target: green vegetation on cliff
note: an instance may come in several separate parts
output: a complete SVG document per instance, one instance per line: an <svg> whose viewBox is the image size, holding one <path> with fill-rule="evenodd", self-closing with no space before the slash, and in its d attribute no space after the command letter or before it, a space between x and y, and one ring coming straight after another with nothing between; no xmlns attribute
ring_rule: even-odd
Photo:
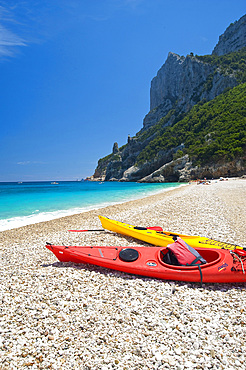
<svg viewBox="0 0 246 370"><path fill-rule="evenodd" d="M219 69L220 73L230 75L234 74L237 80L238 84L245 83L246 81L246 46L238 51L226 54L221 56L213 55L196 56L196 58L200 60L205 63L211 64ZM209 82L207 80L207 85ZM212 74L211 77L212 79Z"/></svg>
<svg viewBox="0 0 246 370"><path fill-rule="evenodd" d="M144 148L137 158L137 163L142 163L155 159L160 151L166 151L177 147L183 144L185 149L176 152L175 157L188 154L192 160L199 164L204 164L215 163L223 159L229 161L238 157L245 156L246 150L246 82L220 95L210 102L205 103L201 102L196 105L189 111L185 117L171 126L166 127L164 133L153 140Z"/></svg>

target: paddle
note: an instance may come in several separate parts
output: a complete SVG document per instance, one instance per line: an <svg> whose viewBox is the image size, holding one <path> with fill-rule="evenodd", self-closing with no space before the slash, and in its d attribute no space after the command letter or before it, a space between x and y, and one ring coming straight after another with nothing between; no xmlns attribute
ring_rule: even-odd
<svg viewBox="0 0 246 370"><path fill-rule="evenodd" d="M146 227L148 228L140 227L134 227L135 229L142 230L150 230L159 231L163 231L163 229L162 228L158 226L153 226L155 227ZM70 232L90 232L101 231L105 231L105 229L86 229L84 230L67 230Z"/></svg>
<svg viewBox="0 0 246 370"><path fill-rule="evenodd" d="M86 229L84 230L67 230L70 232L88 232L101 231L105 231L105 229Z"/></svg>
<svg viewBox="0 0 246 370"><path fill-rule="evenodd" d="M150 230L159 231L163 231L162 227L157 226L151 227L136 227L138 226L134 227L134 229L141 230Z"/></svg>

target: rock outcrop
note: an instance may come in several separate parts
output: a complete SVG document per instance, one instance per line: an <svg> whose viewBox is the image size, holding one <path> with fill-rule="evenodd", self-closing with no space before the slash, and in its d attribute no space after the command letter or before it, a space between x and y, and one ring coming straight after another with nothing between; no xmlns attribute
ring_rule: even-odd
<svg viewBox="0 0 246 370"><path fill-rule="evenodd" d="M176 104L183 107L185 111L189 109L189 105L193 98L195 88L196 89L200 89L207 79L210 74L214 71L214 67L208 64L206 64L200 61L193 56L188 55L186 58L170 52L166 61L158 72L156 77L154 77L151 83L150 94L150 110L151 110L164 103L168 106Z"/></svg>
<svg viewBox="0 0 246 370"><path fill-rule="evenodd" d="M246 15L242 17L237 21L231 24L226 30L219 38L219 41L215 47L212 53L221 56L219 55L224 55L231 52L239 50L246 45Z"/></svg>

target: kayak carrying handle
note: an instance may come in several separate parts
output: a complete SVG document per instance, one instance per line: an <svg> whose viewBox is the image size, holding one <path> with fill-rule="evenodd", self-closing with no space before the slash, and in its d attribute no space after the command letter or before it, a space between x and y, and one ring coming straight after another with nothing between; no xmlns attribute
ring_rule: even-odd
<svg viewBox="0 0 246 370"><path fill-rule="evenodd" d="M244 257L246 257L246 250L242 249L234 249L233 252L239 256Z"/></svg>

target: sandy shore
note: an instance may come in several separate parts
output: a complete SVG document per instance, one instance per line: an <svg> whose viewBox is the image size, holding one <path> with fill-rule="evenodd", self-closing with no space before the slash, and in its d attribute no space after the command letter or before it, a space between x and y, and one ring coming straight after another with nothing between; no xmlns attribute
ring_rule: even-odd
<svg viewBox="0 0 246 370"><path fill-rule="evenodd" d="M132 276L96 267L58 262L53 254L44 247L46 242L68 245L139 245L138 241L108 232L68 233L68 229L81 229L101 228L98 214L140 226L160 225L163 229L181 233L206 236L219 240L246 246L246 179L231 179L227 181L213 181L211 185L189 185L146 198L55 220L7 231L0 233L1 281L0 369L17 369L21 368L44 369L228 369L246 369L246 358L245 331L246 319L245 308L246 296L244 284L207 284L202 288L197 284L170 282Z"/></svg>

